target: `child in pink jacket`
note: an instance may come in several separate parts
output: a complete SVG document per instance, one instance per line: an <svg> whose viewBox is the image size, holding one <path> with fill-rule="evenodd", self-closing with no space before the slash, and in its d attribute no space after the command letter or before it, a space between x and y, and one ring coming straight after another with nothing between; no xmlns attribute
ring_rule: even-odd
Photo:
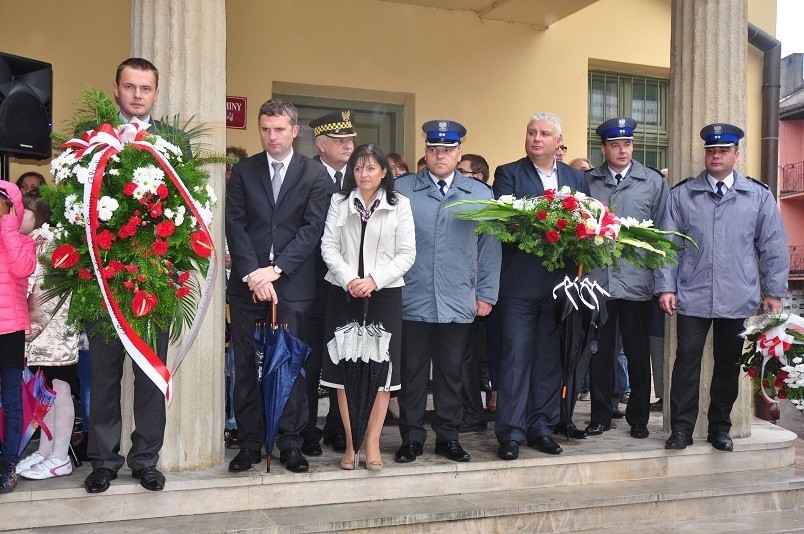
<svg viewBox="0 0 804 534"><path fill-rule="evenodd" d="M0 493L12 492L17 483L15 471L22 428L22 401L21 384L24 361L25 333L31 331L27 300L28 277L33 273L36 266L36 245L34 239L19 232L24 213L20 190L15 184L0 180L0 296L0 382L0 394L4 415L3 442L0 454Z"/></svg>

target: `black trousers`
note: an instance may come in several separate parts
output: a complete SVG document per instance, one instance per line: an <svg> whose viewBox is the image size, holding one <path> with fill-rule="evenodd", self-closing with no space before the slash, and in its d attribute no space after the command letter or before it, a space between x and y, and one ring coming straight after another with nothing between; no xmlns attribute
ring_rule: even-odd
<svg viewBox="0 0 804 534"><path fill-rule="evenodd" d="M477 317L471 325L464 353L464 363L461 393L463 406L462 422L471 425L486 425L487 421L482 400L481 376L478 362L485 357L487 342L485 318Z"/></svg>
<svg viewBox="0 0 804 534"><path fill-rule="evenodd" d="M257 321L270 320L270 303L254 303L249 296L230 295L230 306L232 322L232 340L234 344L235 382L233 401L238 431L238 439L242 448L261 450L264 444L264 431L262 401L258 381L256 347L253 335ZM308 415L305 379L297 378L281 416L276 444L280 451L301 447L303 441L301 434L307 423ZM290 333L309 345L308 330L313 300L301 301L280 301L278 308L278 323L287 324Z"/></svg>
<svg viewBox="0 0 804 534"><path fill-rule="evenodd" d="M127 354L119 338L115 337L105 342L102 335L90 335L89 343L90 371L91 375L90 406L91 417L88 437L87 452L93 468L106 468L116 472L124 465L124 458L119 454L122 428L121 403L121 382ZM132 444L125 461L133 471L156 466L163 443L166 420L165 396L143 371L132 361L134 376L134 403L133 408L135 427L131 435ZM169 341L167 333L158 335L156 351L162 362L166 361ZM91 332L94 326L89 324L86 329Z"/></svg>
<svg viewBox="0 0 804 534"><path fill-rule="evenodd" d="M706 338L710 328L713 327L713 346L714 366L710 392L710 403L708 413L708 430L728 432L731 428L730 413L738 394L738 381L740 369L737 363L741 355L744 341L739 335L743 328L744 319L706 318L687 316L679 314L677 321L677 348L676 359L673 367L670 396L671 408L671 431L692 435L697 418L699 406L699 392L701 361Z"/></svg>
<svg viewBox="0 0 804 534"><path fill-rule="evenodd" d="M615 366L618 358L616 337L618 324L623 347L628 363L628 375L631 388L630 398L626 410L626 420L629 425L647 425L649 414L651 384L649 334L651 311L651 301L633 301L621 299L612 299L607 302L608 319L601 329L598 341L598 352L591 360L590 367L592 400L591 405L591 421L610 426L612 418L612 398L614 394Z"/></svg>
<svg viewBox="0 0 804 534"><path fill-rule="evenodd" d="M327 346L327 341L332 338L331 333L327 335L324 318L315 317L310 320L309 337L313 351L305 366L307 377L306 393L308 406L308 422L302 433L303 438L319 440L323 437L330 438L337 434L344 437L345 433L338 404L336 390L330 389L329 395L330 407L327 415L323 431L317 427L318 407L318 395L319 379L324 359L329 357Z"/></svg>
<svg viewBox="0 0 804 534"><path fill-rule="evenodd" d="M402 388L399 395L400 415L400 432L403 440L424 443L427 435L424 425L424 418L427 400L427 386L431 360L433 367L433 395L435 415L432 420L432 427L436 434L436 443L458 439L458 429L462 421L463 407L461 393L464 362L464 351L472 323L431 323L415 321L403 321L401 376Z"/></svg>

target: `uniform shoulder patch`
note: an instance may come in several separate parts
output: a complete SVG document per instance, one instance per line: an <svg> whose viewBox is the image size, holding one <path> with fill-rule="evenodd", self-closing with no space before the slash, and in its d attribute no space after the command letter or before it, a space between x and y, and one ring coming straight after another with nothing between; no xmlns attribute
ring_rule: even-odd
<svg viewBox="0 0 804 534"><path fill-rule="evenodd" d="M679 182L671 187L671 190L676 188L676 187L680 186L688 181L692 179L692 177L689 177Z"/></svg>
<svg viewBox="0 0 804 534"><path fill-rule="evenodd" d="M746 177L746 178L761 186L762 187L767 190L770 190L770 187L766 184L754 178L747 176Z"/></svg>

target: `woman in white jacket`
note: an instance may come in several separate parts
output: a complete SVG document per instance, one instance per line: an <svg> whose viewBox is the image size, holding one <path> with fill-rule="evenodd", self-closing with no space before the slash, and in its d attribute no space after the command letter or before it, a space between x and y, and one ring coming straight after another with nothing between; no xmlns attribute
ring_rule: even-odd
<svg viewBox="0 0 804 534"><path fill-rule="evenodd" d="M68 451L72 434L75 414L71 391L77 386L76 364L78 360L78 335L67 327L68 300L56 311L57 299L44 300L42 285L46 266L39 260L33 275L29 279L28 307L31 321L31 332L25 337L27 364L34 373L41 367L48 384L56 393L54 404L43 419L51 434L51 438L42 430L38 450L20 461L15 468L18 475L29 479L45 479L72 474L72 466ZM34 212L34 229L31 235L37 243L37 258L50 257L51 246L39 232L39 228L50 219L50 209L47 202L29 194L22 197L27 209Z"/></svg>
<svg viewBox="0 0 804 534"><path fill-rule="evenodd" d="M414 224L409 200L393 190L394 177L387 156L373 143L356 148L349 161L342 191L332 197L321 245L322 256L329 269L325 279L331 283L327 303L327 331L332 339L335 327L354 321L362 323L364 299L369 299L367 322L381 324L391 335L389 350L390 364L388 385L378 391L369 419L365 438L366 468L375 471L382 468L379 440L390 397L390 391L400 390L400 371L403 276L414 263L416 253ZM355 469L358 463L351 438L349 414L339 366L325 357L322 372L322 385L336 388L348 446L340 466L345 469Z"/></svg>

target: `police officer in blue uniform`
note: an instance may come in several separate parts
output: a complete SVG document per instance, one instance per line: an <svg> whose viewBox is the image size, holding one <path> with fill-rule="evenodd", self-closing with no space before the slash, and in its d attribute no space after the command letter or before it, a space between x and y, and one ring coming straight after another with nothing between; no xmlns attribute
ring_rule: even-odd
<svg viewBox="0 0 804 534"><path fill-rule="evenodd" d="M609 430L612 419L611 399L614 393L617 327L628 363L628 372L631 389L626 411L626 420L630 426L630 436L641 440L649 436L648 428L651 380L649 336L654 281L653 270L633 266L621 260L618 265L595 269L590 273L612 296L607 302L608 319L600 330L597 354L591 360L590 367L592 399L591 423L586 430L592 436ZM591 196L611 206L619 217L657 221L661 215L669 192L664 178L659 171L645 166L633 159L633 140L637 122L630 117L617 117L604 122L595 129L601 140L601 150L605 159L604 163L587 174Z"/></svg>
<svg viewBox="0 0 804 534"><path fill-rule="evenodd" d="M480 181L466 177L455 169L461 157L460 142L467 130L460 124L447 119L426 122L422 128L426 135L426 165L420 172L399 177L395 183L396 190L410 199L414 218L417 253L415 263L405 275L403 288L402 387L399 398L400 410L400 432L404 442L395 455L396 462L412 462L422 453L425 439L424 418L427 399L427 381L432 361L434 415L432 425L436 438L435 453L454 461L470 461L470 455L460 446L458 431L462 421L463 409L462 396L463 352L475 317L488 315L496 301L499 287L501 252L499 241L487 235L479 236L475 233L477 223L458 219L447 206L461 200L489 200L493 198L491 189Z"/></svg>
<svg viewBox="0 0 804 534"><path fill-rule="evenodd" d="M740 336L744 320L760 309L782 311L781 297L786 294L789 269L789 255L785 230L773 196L767 185L741 175L733 169L739 157L738 142L745 134L738 126L716 122L705 127L699 132L704 141L706 169L696 177L687 179L672 187L660 224L663 229L682 232L696 241L698 249L688 244L678 254L678 264L655 271L655 290L659 295L659 304L668 316L677 312L677 351L671 382L671 435L665 442L666 449L683 449L693 443L692 436L698 414L700 371L703 348L709 329L713 328L714 371L711 383L707 441L720 451L732 451L730 411L737 397L740 368L737 364L742 352L743 340Z"/></svg>

